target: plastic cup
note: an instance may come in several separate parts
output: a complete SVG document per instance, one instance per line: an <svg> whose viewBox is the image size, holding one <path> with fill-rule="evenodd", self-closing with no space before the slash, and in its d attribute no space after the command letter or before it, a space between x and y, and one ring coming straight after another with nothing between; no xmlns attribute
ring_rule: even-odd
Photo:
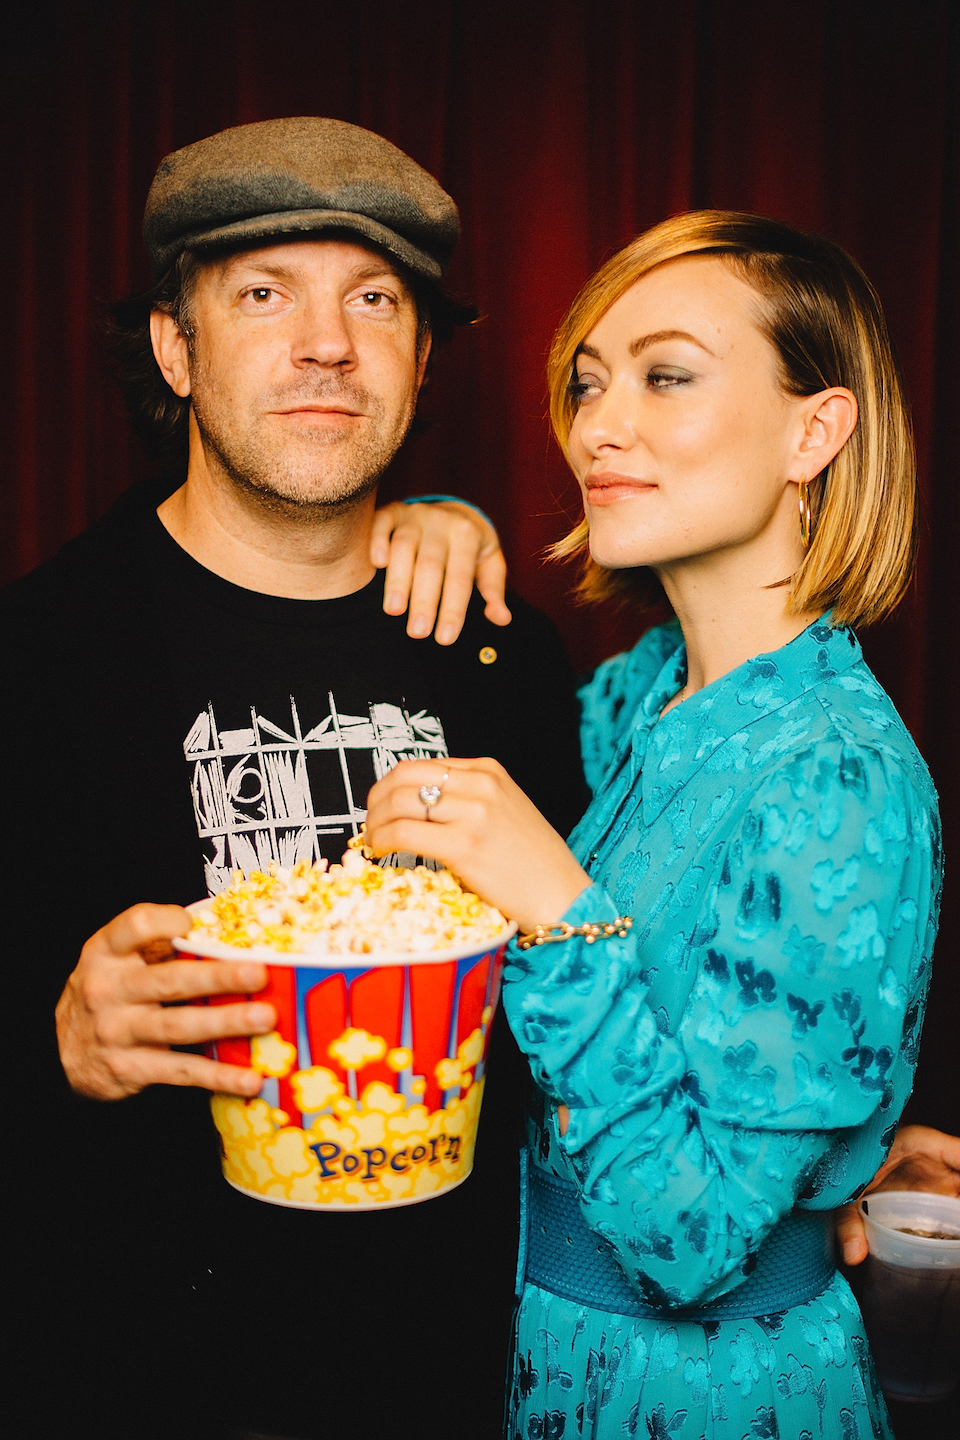
<svg viewBox="0 0 960 1440"><path fill-rule="evenodd" d="M882 1390L890 1398L902 1401L936 1401L950 1396L960 1373L960 1198L903 1189L873 1193L860 1201L870 1254L854 1273L856 1290ZM904 1230L934 1231L951 1237L946 1240L908 1233Z"/></svg>
<svg viewBox="0 0 960 1440"><path fill-rule="evenodd" d="M281 954L258 946L242 950L196 936L174 942L182 958L252 959L268 964L268 986L254 997L276 1007L277 1029L264 1037L224 1039L207 1046L208 1055L231 1064L254 1067L265 1077L262 1092L253 1100L217 1093L210 1103L221 1141L223 1176L238 1191L270 1203L309 1210L375 1210L417 1203L441 1195L463 1183L472 1169L490 1031L497 1003L505 946L517 927L511 924L495 940L414 955ZM208 1004L228 1004L246 996L210 996Z"/></svg>

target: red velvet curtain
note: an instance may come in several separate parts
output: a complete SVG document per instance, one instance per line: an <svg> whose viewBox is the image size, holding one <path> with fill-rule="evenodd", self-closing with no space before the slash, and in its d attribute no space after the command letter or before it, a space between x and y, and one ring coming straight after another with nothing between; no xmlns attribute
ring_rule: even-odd
<svg viewBox="0 0 960 1440"><path fill-rule="evenodd" d="M381 131L439 177L461 205L465 235L450 276L451 287L479 302L485 321L439 357L426 407L436 424L409 444L387 481L386 493L451 490L477 500L501 525L516 588L556 617L581 668L632 641L639 628L635 617L575 610L565 597L570 576L539 558L576 510L576 495L545 425L543 364L552 329L575 291L600 260L638 231L671 212L707 205L757 210L826 233L851 250L880 290L904 364L917 425L926 521L918 582L897 620L866 636L868 654L927 756L941 790L950 856L960 848L960 795L954 759L960 614L956 591L958 404L960 398L957 171L958 14L954 0L677 0L670 6L647 0L428 1L411 4L314 0L103 0L21 8L5 25L3 183L15 202L2 229L8 357L3 565L6 578L28 570L97 517L144 466L99 366L93 319L97 303L149 283L139 238L143 201L155 167L164 153L229 125L280 115L329 114ZM937 979L917 1102L924 1119L958 1129L958 1076L950 1044L960 1013L955 954L960 918L950 867Z"/></svg>

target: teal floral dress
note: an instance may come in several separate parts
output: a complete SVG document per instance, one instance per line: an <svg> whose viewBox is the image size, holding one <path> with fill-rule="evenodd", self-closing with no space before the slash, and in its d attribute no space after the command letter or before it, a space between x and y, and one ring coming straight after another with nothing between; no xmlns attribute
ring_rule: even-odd
<svg viewBox="0 0 960 1440"><path fill-rule="evenodd" d="M584 690L584 759L595 799L569 843L594 882L563 917L574 924L634 916L628 937L511 950L503 987L506 1012L535 1079L527 1158L535 1173L566 1184L598 1249L614 1257L631 1290L654 1313L638 1317L557 1294L527 1278L520 1299L507 1433L511 1440L638 1436L645 1440L850 1440L891 1435L856 1304L845 1281L828 1267L825 1288L803 1303L734 1319L686 1318L744 1283L764 1239L791 1210L828 1211L855 1195L882 1162L912 1085L937 916L942 866L936 796L926 767L849 628L831 628L826 616L781 650L754 658L658 718L686 679L685 649L676 623L650 631L633 650L602 665ZM559 1136L555 1107L569 1106L569 1128Z"/></svg>

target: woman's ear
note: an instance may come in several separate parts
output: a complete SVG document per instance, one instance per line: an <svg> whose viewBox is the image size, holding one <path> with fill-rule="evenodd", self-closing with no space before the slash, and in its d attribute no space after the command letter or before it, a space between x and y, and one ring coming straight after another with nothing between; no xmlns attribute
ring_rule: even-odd
<svg viewBox="0 0 960 1440"><path fill-rule="evenodd" d="M787 476L793 480L816 477L834 459L855 429L858 417L858 403L852 392L842 387L835 387L806 398L802 406L803 427L793 466L798 473Z"/></svg>
<svg viewBox="0 0 960 1440"><path fill-rule="evenodd" d="M164 378L175 394L182 398L188 397L191 392L189 368L189 353L186 339L173 317L163 311L155 309L150 314L150 333L154 356Z"/></svg>

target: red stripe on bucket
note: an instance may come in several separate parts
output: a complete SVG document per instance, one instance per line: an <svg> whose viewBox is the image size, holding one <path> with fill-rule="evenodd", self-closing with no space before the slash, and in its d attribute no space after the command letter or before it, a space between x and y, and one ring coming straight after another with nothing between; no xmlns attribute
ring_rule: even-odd
<svg viewBox="0 0 960 1440"><path fill-rule="evenodd" d="M385 1039L388 1051L400 1045L403 1011L403 984L404 972L401 967L385 967L370 970L353 981L349 991L350 1024ZM368 1064L357 1071L357 1094L361 1096L365 1086L376 1081L382 1081L391 1089L395 1089L397 1076L383 1060Z"/></svg>
<svg viewBox="0 0 960 1440"><path fill-rule="evenodd" d="M437 964L414 965L410 967L410 983L414 1058L413 1071L425 1078L426 1086L422 1101L430 1112L441 1107L443 1092L436 1078L435 1067L440 1060L447 1057L457 965L454 961Z"/></svg>
<svg viewBox="0 0 960 1440"><path fill-rule="evenodd" d="M347 1027L347 993L345 977L342 973L334 973L307 991L304 1005L306 1029L310 1048L311 1065L328 1067L346 1087L347 1073L341 1064L329 1054L329 1045L341 1036Z"/></svg>

